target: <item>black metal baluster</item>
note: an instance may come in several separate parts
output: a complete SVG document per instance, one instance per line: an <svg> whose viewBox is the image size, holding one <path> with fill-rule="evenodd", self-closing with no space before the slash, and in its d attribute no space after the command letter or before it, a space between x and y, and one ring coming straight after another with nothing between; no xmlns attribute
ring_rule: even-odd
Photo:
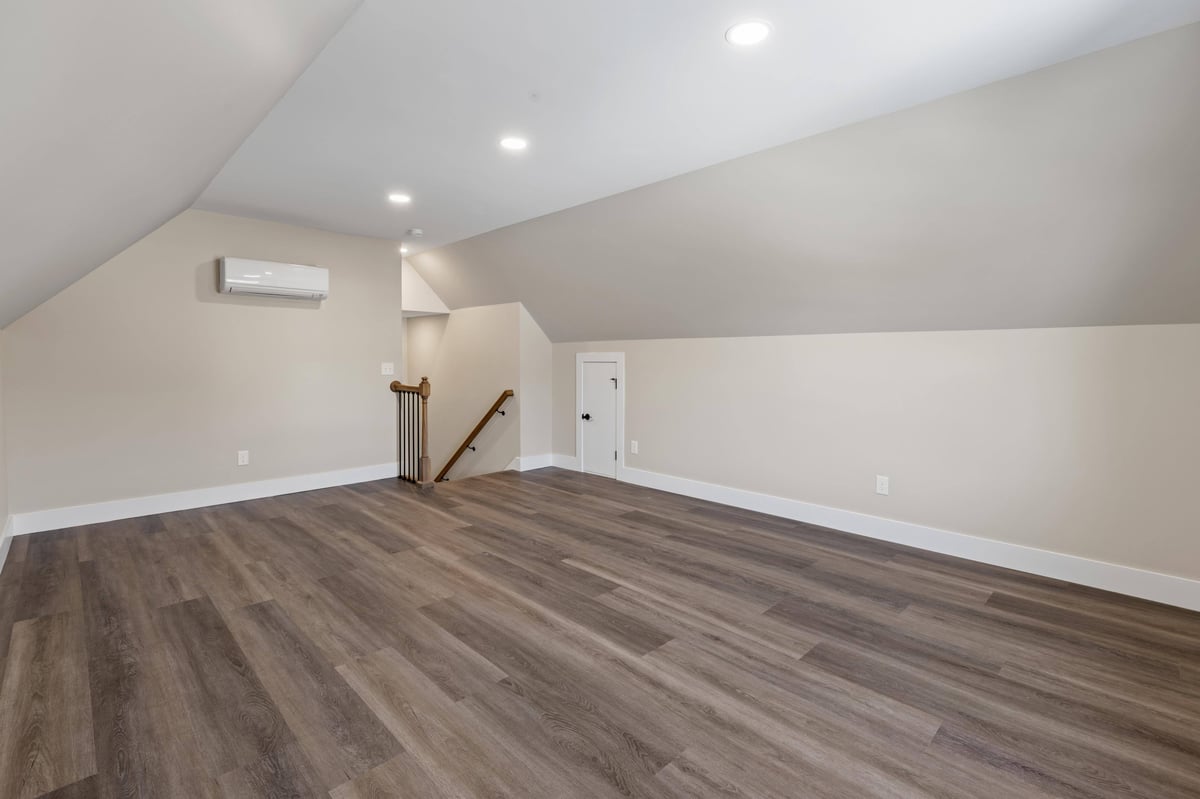
<svg viewBox="0 0 1200 799"><path fill-rule="evenodd" d="M409 456L411 436L411 424L409 408L410 395L407 391L403 393L405 405L404 409L405 425L404 454L404 472L406 480L410 480L410 463Z"/></svg>

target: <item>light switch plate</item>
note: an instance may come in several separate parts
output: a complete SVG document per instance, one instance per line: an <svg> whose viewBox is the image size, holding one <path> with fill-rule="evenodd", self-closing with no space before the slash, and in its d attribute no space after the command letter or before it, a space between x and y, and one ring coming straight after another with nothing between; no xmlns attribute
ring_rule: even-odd
<svg viewBox="0 0 1200 799"><path fill-rule="evenodd" d="M245 466L250 464L250 454L248 450L242 450L237 452L237 466Z"/></svg>
<svg viewBox="0 0 1200 799"><path fill-rule="evenodd" d="M630 444L630 448L631 454L635 454L635 455L639 453L639 445L637 440L631 440Z"/></svg>
<svg viewBox="0 0 1200 799"><path fill-rule="evenodd" d="M385 376L389 376L394 375L395 371L394 363L390 362L383 362L381 365L381 374Z"/></svg>
<svg viewBox="0 0 1200 799"><path fill-rule="evenodd" d="M890 479L888 476L876 475L876 493L880 495L888 495L890 488Z"/></svg>

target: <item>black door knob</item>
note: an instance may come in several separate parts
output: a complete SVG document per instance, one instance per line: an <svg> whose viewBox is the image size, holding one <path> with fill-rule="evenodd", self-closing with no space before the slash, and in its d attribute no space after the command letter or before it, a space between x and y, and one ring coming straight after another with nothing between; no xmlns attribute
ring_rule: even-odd
<svg viewBox="0 0 1200 799"><path fill-rule="evenodd" d="M588 413L584 413L581 418L584 420L591 420L591 415Z"/></svg>

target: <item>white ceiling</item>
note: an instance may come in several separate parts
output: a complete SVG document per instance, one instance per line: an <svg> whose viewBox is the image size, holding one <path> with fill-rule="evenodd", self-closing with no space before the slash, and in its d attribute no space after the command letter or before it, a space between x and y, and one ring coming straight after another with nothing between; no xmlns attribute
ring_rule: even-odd
<svg viewBox="0 0 1200 799"><path fill-rule="evenodd" d="M784 145L488 233L411 258L413 265L450 308L521 300L553 341L917 330L969 329L1200 322L1200 90L1200 23L1164 33L940 100Z"/></svg>
<svg viewBox="0 0 1200 799"><path fill-rule="evenodd" d="M196 203L202 208L373 236L400 238L408 227L422 227L427 237L410 245L414 253L854 122L870 118L1200 19L1200 0L573 0L438 0L368 0L227 164ZM749 17L769 18L775 34L757 49L734 49L722 39L728 24ZM529 136L531 149L517 156L497 149L498 138L513 131ZM399 189L415 196L411 207L390 206L384 196Z"/></svg>
<svg viewBox="0 0 1200 799"><path fill-rule="evenodd" d="M5 0L0 3L0 242L4 246L0 273L0 327L7 325L189 206L225 162L357 6L359 0Z"/></svg>

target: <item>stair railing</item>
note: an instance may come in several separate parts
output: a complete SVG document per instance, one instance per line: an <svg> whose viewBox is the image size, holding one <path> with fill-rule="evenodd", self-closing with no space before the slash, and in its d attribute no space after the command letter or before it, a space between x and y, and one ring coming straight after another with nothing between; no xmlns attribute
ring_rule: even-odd
<svg viewBox="0 0 1200 799"><path fill-rule="evenodd" d="M436 477L434 482L441 482L447 479L447 475L463 454L469 449L474 450L473 442L491 419L497 414L504 415L505 411L501 410L501 406L510 398L514 396L514 391L509 389L502 392L497 399L468 435Z"/></svg>
<svg viewBox="0 0 1200 799"><path fill-rule="evenodd" d="M428 404L431 388L428 378L423 376L418 386L405 385L395 380L390 385L391 390L398 395L398 446L399 478L425 489L433 488L433 481L429 478L433 468L429 457L428 426Z"/></svg>

